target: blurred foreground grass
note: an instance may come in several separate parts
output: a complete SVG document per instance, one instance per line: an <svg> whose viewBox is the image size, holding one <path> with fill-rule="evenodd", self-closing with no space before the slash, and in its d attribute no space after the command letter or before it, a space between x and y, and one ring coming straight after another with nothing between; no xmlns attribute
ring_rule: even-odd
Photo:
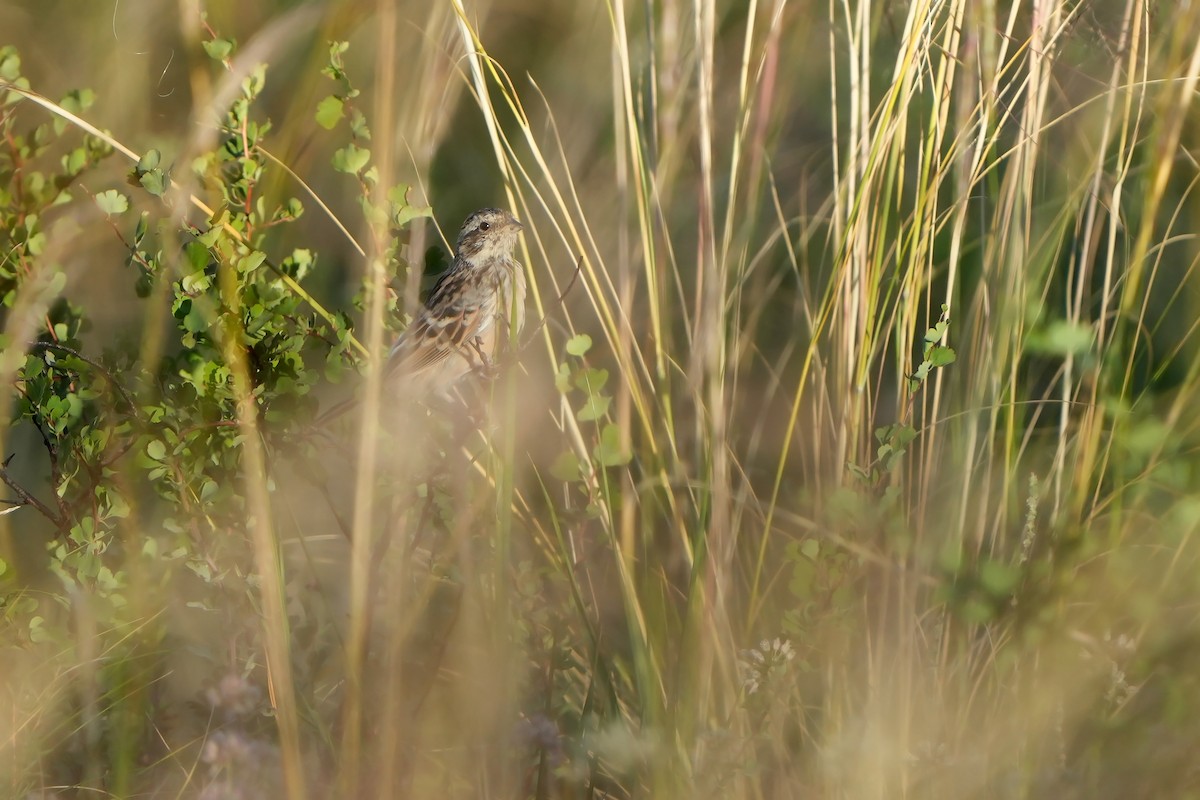
<svg viewBox="0 0 1200 800"><path fill-rule="evenodd" d="M5 481L12 510L0 517L0 794L15 797L876 797L1200 797L1194 745L1199 733L1197 358L1200 6L1165 3L730 3L242 4L179 2L92 6L23 2L0 8L0 270ZM403 326L464 214L502 204L523 220L534 332L497 381L474 385L463 404L402 415L371 360ZM364 398L358 413L325 431L313 427L317 410L351 394Z"/></svg>

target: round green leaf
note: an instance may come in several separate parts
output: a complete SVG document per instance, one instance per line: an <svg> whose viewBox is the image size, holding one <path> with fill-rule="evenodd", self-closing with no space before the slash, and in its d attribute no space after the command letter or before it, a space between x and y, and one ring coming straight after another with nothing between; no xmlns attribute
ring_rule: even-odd
<svg viewBox="0 0 1200 800"><path fill-rule="evenodd" d="M337 171L349 174L358 174L370 160L370 153L368 149L360 148L352 143L334 153L332 164Z"/></svg>
<svg viewBox="0 0 1200 800"><path fill-rule="evenodd" d="M128 210L129 206L128 200L126 196L114 189L109 189L95 196L95 201L98 207L107 215L113 216L121 214Z"/></svg>
<svg viewBox="0 0 1200 800"><path fill-rule="evenodd" d="M328 130L332 129L343 118L344 114L343 110L344 104L340 98L331 95L324 98L318 105L316 113L316 121L324 128Z"/></svg>
<svg viewBox="0 0 1200 800"><path fill-rule="evenodd" d="M592 340L590 336L586 334L578 334L570 339L566 345L566 349L569 354L577 357L581 357L589 351L592 345Z"/></svg>

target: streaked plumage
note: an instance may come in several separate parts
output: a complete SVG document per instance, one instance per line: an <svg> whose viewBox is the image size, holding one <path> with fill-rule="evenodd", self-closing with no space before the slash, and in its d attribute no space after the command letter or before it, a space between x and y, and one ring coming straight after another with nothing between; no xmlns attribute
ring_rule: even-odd
<svg viewBox="0 0 1200 800"><path fill-rule="evenodd" d="M444 393L471 371L492 366L500 350L519 333L523 325L526 285L523 267L512 257L522 225L513 215L502 209L484 208L468 216L458 235L453 263L436 283L421 311L392 348L385 373L390 384L425 392Z"/></svg>
<svg viewBox="0 0 1200 800"><path fill-rule="evenodd" d="M384 371L386 396L409 399L448 394L458 381L473 371L488 371L503 348L519 334L524 322L526 281L522 267L512 256L522 224L507 211L488 207L469 215L457 237L455 257L449 269L438 279L419 314L393 345ZM358 399L349 399L335 405L318 416L315 423L322 426L355 407Z"/></svg>

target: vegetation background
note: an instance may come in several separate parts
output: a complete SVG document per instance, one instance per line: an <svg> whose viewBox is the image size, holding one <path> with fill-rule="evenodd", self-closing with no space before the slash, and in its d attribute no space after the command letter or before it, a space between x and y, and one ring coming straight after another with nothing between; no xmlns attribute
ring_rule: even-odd
<svg viewBox="0 0 1200 800"><path fill-rule="evenodd" d="M4 506L0 521L0 794L7 797L1086 798L1200 797L1194 746L1200 736L1200 463L1197 456L1200 5L1149 0L745 2L203 2L8 0L0 6L0 367ZM460 403L402 412L373 359L404 326L466 212L503 205L524 221L531 325L495 380L474 380ZM326 426L319 410L352 395L356 413Z"/></svg>

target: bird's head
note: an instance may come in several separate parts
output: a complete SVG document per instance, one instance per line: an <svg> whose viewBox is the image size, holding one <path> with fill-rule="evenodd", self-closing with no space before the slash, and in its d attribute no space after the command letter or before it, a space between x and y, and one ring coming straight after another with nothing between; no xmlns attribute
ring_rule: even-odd
<svg viewBox="0 0 1200 800"><path fill-rule="evenodd" d="M463 224L457 239L456 250L458 256L471 261L487 260L493 258L506 259L510 257L516 244L518 233L523 227L517 219L506 210L494 208L484 208L469 215Z"/></svg>

